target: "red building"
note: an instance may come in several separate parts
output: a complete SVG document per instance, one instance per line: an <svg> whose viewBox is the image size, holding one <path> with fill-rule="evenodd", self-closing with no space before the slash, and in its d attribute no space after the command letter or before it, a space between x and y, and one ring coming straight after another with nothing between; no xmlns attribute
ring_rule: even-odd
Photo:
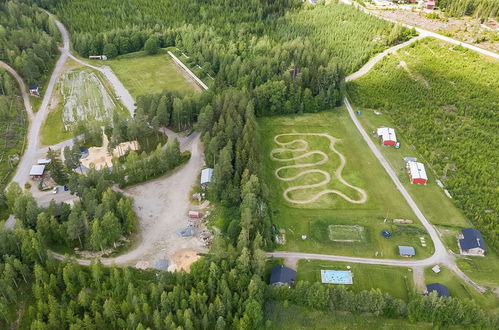
<svg viewBox="0 0 499 330"><path fill-rule="evenodd" d="M424 164L418 162L410 161L406 165L408 170L412 185L413 184L426 184L427 182L427 177L425 169Z"/></svg>
<svg viewBox="0 0 499 330"><path fill-rule="evenodd" d="M383 145L395 146L397 144L397 140L395 132L393 128L383 127L379 128L378 127L377 134L378 136L381 140Z"/></svg>
<svg viewBox="0 0 499 330"><path fill-rule="evenodd" d="M435 7L435 0L428 0L425 5L425 8L431 10L433 10Z"/></svg>

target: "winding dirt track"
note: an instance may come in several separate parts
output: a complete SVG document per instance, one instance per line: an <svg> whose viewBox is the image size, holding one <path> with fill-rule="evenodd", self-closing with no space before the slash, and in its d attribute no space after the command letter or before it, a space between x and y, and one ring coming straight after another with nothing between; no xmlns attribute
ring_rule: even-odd
<svg viewBox="0 0 499 330"><path fill-rule="evenodd" d="M367 193L362 189L348 183L342 176L342 171L346 164L346 158L339 152L335 149L335 143L340 140L328 134L322 133L286 133L277 135L274 138L275 143L282 147L271 150L270 156L272 160L279 162L287 162L299 160L315 154L322 156L322 160L312 163L297 164L282 166L275 170L275 175L278 179L288 182L293 181L305 175L312 173L318 173L324 175L324 180L318 183L305 185L294 186L286 189L283 194L286 201L295 204L306 204L314 202L322 196L328 194L335 194L341 197L347 201L354 204L364 204L367 200ZM326 163L330 158L325 152L317 150L309 151L309 143L303 139L296 139L289 142L280 142L279 138L284 136L317 136L327 138L330 142L329 147L340 159L340 164L334 172L336 179L346 186L352 188L360 194L361 198L357 200L353 199L342 192L338 190L330 189L325 189L306 200L299 200L291 198L289 194L294 191L310 189L326 185L331 181L331 177L330 173L319 169L311 169L305 170L292 177L285 177L279 174L283 170L293 168L303 168L312 167ZM300 155L287 158L279 158L274 155L288 151L295 152L305 152ZM300 148L293 148L287 147L298 143L302 145Z"/></svg>

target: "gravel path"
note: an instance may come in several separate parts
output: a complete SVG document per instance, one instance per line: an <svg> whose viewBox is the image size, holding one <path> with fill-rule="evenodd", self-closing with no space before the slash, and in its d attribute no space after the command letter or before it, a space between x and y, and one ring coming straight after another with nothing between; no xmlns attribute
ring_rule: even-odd
<svg viewBox="0 0 499 330"><path fill-rule="evenodd" d="M295 186L286 189L283 194L286 201L295 204L306 204L314 202L322 196L328 194L335 194L341 197L347 201L354 204L364 204L367 200L367 193L362 189L348 183L342 176L342 171L346 164L346 159L341 153L336 150L334 145L339 140L328 134L322 133L286 133L277 135L274 138L275 143L282 147L273 149L270 156L272 160L279 162L284 162L295 161L316 154L322 156L322 159L314 163L309 163L288 165L280 167L275 171L275 175L279 180L286 181L293 181L302 176L312 173L318 173L324 176L324 180L318 183L305 185ZM282 170L294 168L303 168L312 167L326 163L329 159L328 155L322 151L315 150L307 152L309 149L309 145L307 141L302 139L296 139L289 142L280 142L279 138L283 136L313 136L326 137L330 142L329 147L333 152L337 154L340 159L340 164L334 172L336 179L346 186L358 192L361 197L357 200L351 198L338 190L324 189L310 198L305 200L299 200L289 197L289 193L299 190L304 190L319 187L327 184L331 181L331 177L330 173L319 169L311 169L303 171L292 177L284 177L279 174ZM277 154L290 151L295 152L305 152L299 156L295 156L288 158L279 158L274 156ZM303 146L299 148L288 148L288 146L299 143Z"/></svg>

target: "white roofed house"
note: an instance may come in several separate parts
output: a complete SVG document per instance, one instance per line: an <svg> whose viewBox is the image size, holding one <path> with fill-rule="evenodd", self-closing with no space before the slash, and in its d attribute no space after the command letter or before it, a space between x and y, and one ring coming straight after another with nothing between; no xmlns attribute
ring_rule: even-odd
<svg viewBox="0 0 499 330"><path fill-rule="evenodd" d="M377 129L377 134L378 136L381 140L383 145L395 146L397 144L397 140L396 136L395 131L393 128L385 127L381 127Z"/></svg>
<svg viewBox="0 0 499 330"><path fill-rule="evenodd" d="M31 178L35 179L39 179L43 177L44 175L45 169L45 165L33 165L31 169L29 174Z"/></svg>
<svg viewBox="0 0 499 330"><path fill-rule="evenodd" d="M425 169L424 164L418 162L410 161L405 164L409 173L410 179L412 184L416 183L419 184L426 184L428 179L427 176Z"/></svg>
<svg viewBox="0 0 499 330"><path fill-rule="evenodd" d="M202 189L207 189L208 185L212 182L213 169L211 168L204 168L201 173L201 177L200 182Z"/></svg>

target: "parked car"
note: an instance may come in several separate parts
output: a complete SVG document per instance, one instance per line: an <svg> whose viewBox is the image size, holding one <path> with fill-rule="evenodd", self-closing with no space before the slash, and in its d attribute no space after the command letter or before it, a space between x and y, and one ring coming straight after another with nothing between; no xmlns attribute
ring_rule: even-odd
<svg viewBox="0 0 499 330"><path fill-rule="evenodd" d="M57 194L58 192L58 187L57 186L53 188L52 192L53 194Z"/></svg>

